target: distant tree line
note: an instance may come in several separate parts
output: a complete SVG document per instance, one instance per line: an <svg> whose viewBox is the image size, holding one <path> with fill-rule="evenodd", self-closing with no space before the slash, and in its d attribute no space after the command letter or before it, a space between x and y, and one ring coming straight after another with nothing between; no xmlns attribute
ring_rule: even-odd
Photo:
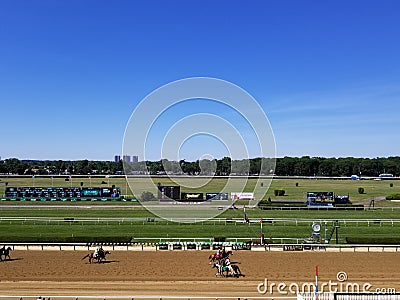
<svg viewBox="0 0 400 300"><path fill-rule="evenodd" d="M304 156L302 157L286 157L274 159L262 158L257 158L238 160L232 160L228 157L212 160L199 160L191 162L186 160L172 161L165 159L157 161L149 161L133 163L125 163L125 169L128 174L177 174L200 175L270 175L274 174L278 176L321 176L338 177L355 175L373 177L383 173L389 173L395 176L400 176L400 157L374 158L356 158L352 157L340 158L329 158ZM124 174L124 162L78 160L74 161L53 160L39 161L30 161L11 158L0 161L0 174L50 175L69 174L73 175L102 174Z"/></svg>
<svg viewBox="0 0 400 300"><path fill-rule="evenodd" d="M117 174L123 172L123 166L122 162L100 161L78 160L74 161L52 160L39 161L33 160L20 160L15 158L11 158L0 161L0 174L38 175L50 175L69 174L73 175L84 174Z"/></svg>

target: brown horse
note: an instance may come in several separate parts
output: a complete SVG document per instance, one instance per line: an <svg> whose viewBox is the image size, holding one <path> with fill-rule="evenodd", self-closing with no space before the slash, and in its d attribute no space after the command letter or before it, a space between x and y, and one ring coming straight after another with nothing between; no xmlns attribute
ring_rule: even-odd
<svg viewBox="0 0 400 300"><path fill-rule="evenodd" d="M101 263L104 260L106 260L106 255L112 253L109 251L101 251L97 253L97 256L95 256L95 252L92 252L83 257L81 260L84 260L85 258L89 258L89 262L91 265L92 261L98 260L97 261L97 263Z"/></svg>
<svg viewBox="0 0 400 300"><path fill-rule="evenodd" d="M10 256L10 251L12 251L11 247L7 247L7 249L4 245L1 249L0 247L0 261L3 261L2 256L4 256L4 260L6 260L8 256L8 259L11 259Z"/></svg>

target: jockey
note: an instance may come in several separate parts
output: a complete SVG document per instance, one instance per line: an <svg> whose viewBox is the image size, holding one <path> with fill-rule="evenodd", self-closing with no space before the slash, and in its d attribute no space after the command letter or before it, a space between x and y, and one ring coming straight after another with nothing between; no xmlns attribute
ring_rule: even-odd
<svg viewBox="0 0 400 300"><path fill-rule="evenodd" d="M222 254L220 249L219 248L216 254L216 258L218 259L222 258Z"/></svg>
<svg viewBox="0 0 400 300"><path fill-rule="evenodd" d="M225 260L225 265L228 266L231 264L230 260L231 259L227 258Z"/></svg>
<svg viewBox="0 0 400 300"><path fill-rule="evenodd" d="M224 247L221 252L221 256L223 259L226 255L226 252Z"/></svg>
<svg viewBox="0 0 400 300"><path fill-rule="evenodd" d="M93 257L94 255L95 259L97 257L102 253L103 253L104 250L103 249L101 245L95 250Z"/></svg>

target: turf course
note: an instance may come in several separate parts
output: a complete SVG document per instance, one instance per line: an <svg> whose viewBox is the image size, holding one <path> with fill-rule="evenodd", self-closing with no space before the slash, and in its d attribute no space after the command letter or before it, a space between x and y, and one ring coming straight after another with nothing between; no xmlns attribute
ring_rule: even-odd
<svg viewBox="0 0 400 300"><path fill-rule="evenodd" d="M396 193L400 193L400 181L394 180L380 180L382 181L368 180L353 181L347 179L339 180L295 179L274 179L264 199L269 197L273 200L306 200L306 192L315 191L332 191L339 195L349 195L351 200L355 202ZM22 186L29 187L34 186L43 187L41 186L79 187L82 182L84 187L96 187L116 185L120 187L122 193L128 197L139 197L142 195L133 195L129 187L126 183L125 177L112 177L108 178L100 177L74 177L69 181L65 181L66 176L54 177L29 177L8 177L4 176L0 178L0 196L4 196L5 183L8 182L8 186ZM227 182L227 178L213 178L208 184L203 187L188 189L182 188L180 192L194 191L203 193L221 191ZM152 179L155 184L146 190L156 194L156 186L159 182L165 185L174 184L174 178L157 177ZM249 178L244 191L249 192L254 190L257 180ZM285 189L285 196L281 197L274 197L274 191L277 187ZM147 189L140 187L141 180L137 178L137 185L134 178L135 190L139 192ZM188 185L196 186L196 178L189 178L187 181ZM358 187L362 187L366 190L364 194L358 194ZM267 189L268 178L262 183L265 183L264 190ZM175 178L182 180L179 176ZM389 187L391 183L394 187ZM262 189L259 185L258 189Z"/></svg>
<svg viewBox="0 0 400 300"><path fill-rule="evenodd" d="M257 222L261 217L268 220L263 223L264 234L269 243L292 242L302 241L311 236L311 226L314 221L320 222L322 226L322 239L331 232L334 220L339 220L339 243L346 243L345 238L367 238L369 242L374 240L379 242L383 239L393 242L400 241L400 211L398 203L386 201L376 202L376 209L360 211L272 210L246 209L247 216L254 222L249 224L230 221L234 219L243 220L243 209L230 209L221 214L217 219L195 224L182 224L169 222L157 218L138 204L127 202L92 203L40 202L15 202L3 201L0 205L0 242L69 242L78 241L82 242L109 241L125 241L132 238L136 241L155 242L188 238L200 238L207 241L222 237L228 239L239 238L243 240L258 239L261 225ZM274 201L305 200L306 191L332 191L338 194L349 194L352 202L364 201L368 207L370 199L400 192L400 182L393 180L374 181L370 180L355 181L345 180L282 179L273 181L266 198L270 197ZM100 182L107 181L106 186L115 185L121 187L122 193L132 196L129 192L125 192L126 184L123 178L102 178L73 178L71 183L62 178L8 178L2 177L0 183L9 182L9 186L80 186L80 181L85 186L105 186ZM198 189L203 192L216 191L223 186L225 179L219 178L209 184L206 190ZM274 188L285 188L287 196L276 198L273 194ZM165 185L171 183L169 179L156 178L154 182L161 182ZM363 186L367 194L358 194L358 186ZM256 181L251 181L246 185L249 192ZM63 218L75 218L73 223ZM147 218L155 218L154 222L148 222ZM0 191L0 196L4 190L4 184ZM24 203L23 208L15 206ZM115 207L111 205L122 205Z"/></svg>
<svg viewBox="0 0 400 300"><path fill-rule="evenodd" d="M193 224L174 223L163 221L148 222L144 219L113 219L79 218L75 217L74 222L65 221L59 218L48 217L34 220L19 219L10 221L3 219L0 223L0 241L5 243L10 241L31 242L37 241L56 242L70 242L74 241L85 242L90 242L98 240L109 241L127 241L132 237L143 241L152 242L147 238L154 238L163 240L185 238L203 238L207 240L217 237L252 239L257 239L260 231L260 225L256 222L250 224L231 222L222 219ZM371 219L367 220L340 220L340 242L345 243L344 237L400 238L400 220L378 219ZM275 238L274 242L281 242L279 238L292 238L288 242L296 242L296 239L302 240L311 236L311 226L314 221L321 221L322 226L326 225L328 236L334 221L321 219L322 215L317 218L280 220L268 221L263 223L263 232L267 238ZM74 214L68 213L69 218ZM384 215L381 211L380 216ZM324 227L322 233L324 234Z"/></svg>

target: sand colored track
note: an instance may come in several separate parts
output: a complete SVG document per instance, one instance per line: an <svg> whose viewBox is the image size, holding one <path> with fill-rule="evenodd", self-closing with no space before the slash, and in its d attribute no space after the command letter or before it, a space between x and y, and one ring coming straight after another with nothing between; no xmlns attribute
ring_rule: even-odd
<svg viewBox="0 0 400 300"><path fill-rule="evenodd" d="M378 288L395 288L400 291L400 253L338 253L316 252L266 252L236 251L232 257L232 262L237 262L245 276L238 278L215 278L216 271L208 265L208 255L212 252L198 251L120 251L112 252L106 263L89 265L87 260L83 261L80 259L89 252L79 251L15 251L10 254L13 260L0 262L0 295L105 295L187 295L220 297L224 296L247 297L262 296L257 290L257 286L267 278L269 284L283 282L287 284L293 283L314 282L315 265L319 265L319 283L332 281L338 283L337 272L346 272L348 276L347 282L362 284L371 283L370 291L374 291ZM275 286L273 296L280 296ZM271 296L269 290L264 296Z"/></svg>

